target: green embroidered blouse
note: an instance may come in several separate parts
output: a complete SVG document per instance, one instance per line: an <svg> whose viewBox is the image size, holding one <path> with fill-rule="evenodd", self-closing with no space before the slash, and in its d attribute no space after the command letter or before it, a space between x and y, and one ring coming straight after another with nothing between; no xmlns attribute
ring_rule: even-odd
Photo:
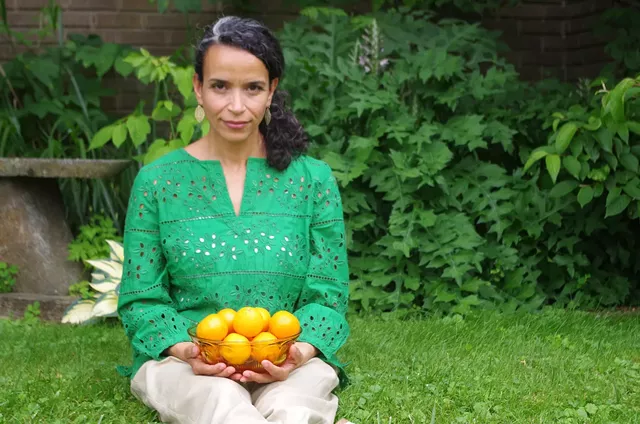
<svg viewBox="0 0 640 424"><path fill-rule="evenodd" d="M269 167L265 158L248 158L245 185L239 216L234 213L220 161L200 161L182 149L178 149L143 167L134 181L127 212L124 237L125 264L119 293L118 310L133 351L133 365L119 370L123 375L133 377L142 364L151 359L160 360L164 350L179 342L190 341L187 329L209 314L227 307L238 309L244 306L261 306L273 313L279 310L290 310L301 321L302 333L299 340L314 345L324 360L339 367L342 377L345 371L335 355L350 334L346 316L349 278L341 197L330 168L324 163L303 155L282 172Z"/></svg>

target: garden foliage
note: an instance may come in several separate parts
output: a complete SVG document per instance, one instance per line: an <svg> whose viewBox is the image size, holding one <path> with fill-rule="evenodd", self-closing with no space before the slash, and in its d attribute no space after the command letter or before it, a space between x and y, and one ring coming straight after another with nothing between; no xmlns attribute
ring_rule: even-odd
<svg viewBox="0 0 640 424"><path fill-rule="evenodd" d="M638 79L614 77L625 68L624 42L617 39L610 48L617 65L606 79L572 85L549 80L532 84L521 81L513 66L501 57L497 35L475 24L408 7L380 10L367 15L349 16L340 9L306 8L297 20L287 23L279 35L288 65L282 85L291 95L291 106L313 140L312 154L330 164L340 185L347 222L347 235L352 277L351 308L356 311L408 310L463 314L475 308L536 309L547 302L570 307L591 307L638 303L638 247L635 240L640 207ZM152 104L142 103L128 116L90 121L102 125L82 133L83 126L74 124L87 154L134 157L145 164L206 134L209 126L196 124L193 114L196 103L191 87L193 69L167 57L156 57L145 50L120 50L109 67L124 77L135 77L155 92ZM83 59L78 46L68 60L99 71L108 65ZM82 102L61 95L83 115Z"/></svg>

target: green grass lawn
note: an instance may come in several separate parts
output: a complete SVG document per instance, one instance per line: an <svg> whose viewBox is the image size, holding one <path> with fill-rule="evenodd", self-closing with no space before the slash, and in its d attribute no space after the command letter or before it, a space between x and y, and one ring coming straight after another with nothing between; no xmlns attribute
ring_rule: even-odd
<svg viewBox="0 0 640 424"><path fill-rule="evenodd" d="M640 423L640 315L601 315L573 312L551 311L538 315L503 316L491 313L478 314L463 319L431 319L423 321L406 321L359 318L352 318L352 336L341 357L348 361L352 384L340 393L340 415L360 423ZM29 325L0 319L0 423L139 423L156 422L156 417L130 395L128 381L117 375L114 369L117 364L128 364L130 354L126 339L118 325L104 324L92 327L76 327L48 324Z"/></svg>

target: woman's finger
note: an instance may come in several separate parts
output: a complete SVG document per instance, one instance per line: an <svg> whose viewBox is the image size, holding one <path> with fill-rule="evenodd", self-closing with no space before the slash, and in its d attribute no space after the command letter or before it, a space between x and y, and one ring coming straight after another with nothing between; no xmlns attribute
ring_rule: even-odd
<svg viewBox="0 0 640 424"><path fill-rule="evenodd" d="M195 374L200 375L217 375L221 373L225 370L226 366L224 363L214 364L216 365L210 365L203 362L197 359L189 361Z"/></svg>
<svg viewBox="0 0 640 424"><path fill-rule="evenodd" d="M291 360L297 364L301 363L303 359L303 355L301 351L297 345L295 344L294 344L290 347L289 352L289 356Z"/></svg>
<svg viewBox="0 0 640 424"><path fill-rule="evenodd" d="M219 373L215 376L223 378L227 378L235 374L235 368L230 366L228 366L224 368L222 372Z"/></svg>
<svg viewBox="0 0 640 424"><path fill-rule="evenodd" d="M185 347L186 353L185 357L195 359L199 357L200 353L200 349L199 348L196 344L191 344L193 345Z"/></svg>
<svg viewBox="0 0 640 424"><path fill-rule="evenodd" d="M290 362L285 362L282 367L278 367L268 360L264 360L262 363L264 369L275 379L281 381L285 380L288 376L290 371L295 365Z"/></svg>
<svg viewBox="0 0 640 424"><path fill-rule="evenodd" d="M257 373L250 371L245 371L242 375L240 382L255 382L261 384L272 383L270 382L279 381L275 377L269 374L261 373Z"/></svg>
<svg viewBox="0 0 640 424"><path fill-rule="evenodd" d="M241 380L243 376L241 373L235 373L228 377L232 380L236 381L241 382Z"/></svg>

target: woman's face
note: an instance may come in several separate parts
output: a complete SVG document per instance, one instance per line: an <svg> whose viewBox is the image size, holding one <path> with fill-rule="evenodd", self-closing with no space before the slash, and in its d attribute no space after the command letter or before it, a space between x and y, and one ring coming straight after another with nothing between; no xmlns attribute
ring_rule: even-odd
<svg viewBox="0 0 640 424"><path fill-rule="evenodd" d="M210 47L204 57L203 70L203 80L201 84L198 76L194 74L194 89L199 103L204 109L207 118L210 123L213 134L230 142L242 142L257 134L258 126L263 119L266 110L270 103L278 82L275 78L270 85L268 72L263 62L253 55L241 49L223 45L215 45Z"/></svg>

